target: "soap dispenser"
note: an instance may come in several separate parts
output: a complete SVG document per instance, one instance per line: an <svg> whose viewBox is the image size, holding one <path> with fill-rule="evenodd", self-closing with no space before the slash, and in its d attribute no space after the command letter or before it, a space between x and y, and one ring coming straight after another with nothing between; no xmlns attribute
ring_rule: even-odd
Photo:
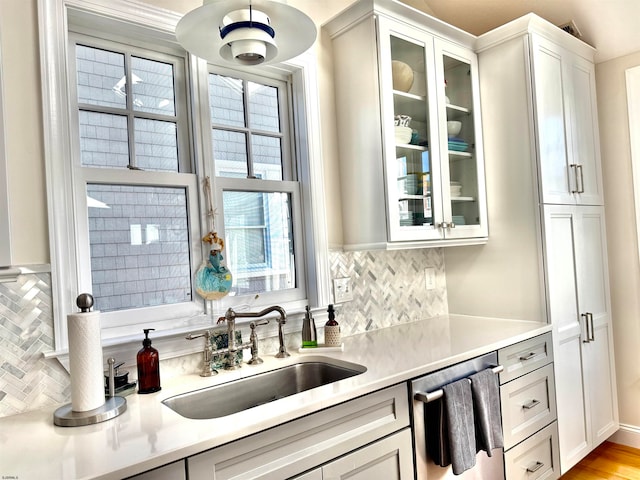
<svg viewBox="0 0 640 480"><path fill-rule="evenodd" d="M334 306L330 304L327 311L328 313L328 320L325 325L324 330L325 342L325 346L336 347L341 346L341 336L340 327L338 323L335 319L335 315Z"/></svg>
<svg viewBox="0 0 640 480"><path fill-rule="evenodd" d="M307 304L303 322L302 333L302 348L313 348L317 347L317 335L315 323L309 307Z"/></svg>
<svg viewBox="0 0 640 480"><path fill-rule="evenodd" d="M144 329L145 338L143 341L143 348L137 352L138 393L143 394L156 392L161 389L160 382L159 359L159 355L157 350L151 346L151 341L148 335L149 331L156 329Z"/></svg>

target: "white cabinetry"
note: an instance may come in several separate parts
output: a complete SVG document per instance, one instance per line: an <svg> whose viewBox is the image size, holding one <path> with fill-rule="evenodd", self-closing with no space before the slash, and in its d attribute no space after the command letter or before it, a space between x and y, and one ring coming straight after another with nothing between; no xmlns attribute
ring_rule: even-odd
<svg viewBox="0 0 640 480"><path fill-rule="evenodd" d="M604 215L604 207L544 206L547 275L549 286L549 310L553 326L561 454L563 472L570 468L594 448L618 429L618 422L607 264Z"/></svg>
<svg viewBox="0 0 640 480"><path fill-rule="evenodd" d="M344 249L399 248L485 242L488 233L487 224L482 141L478 94L477 59L472 50L473 37L399 3L386 0L360 0L324 26L332 38L336 93L338 142L343 212ZM393 68L406 69L407 85L394 80ZM449 138L447 121L460 122L461 129Z"/></svg>
<svg viewBox="0 0 640 480"><path fill-rule="evenodd" d="M396 442L392 450L389 443L373 443L386 436L404 430L408 432L409 422L407 389L405 385L399 385L365 396L231 443L188 458L187 463L190 480L210 479L223 480L227 479L278 480L291 478L310 470L303 478L307 479L324 478L339 478L338 472L348 472L347 463L339 461L324 474L324 465L349 452L354 462L358 462L372 473L372 478L397 478L408 480L413 479L413 458L411 454L411 442ZM401 477L385 477L391 466L395 464ZM316 467L321 467L323 477L318 477ZM399 439L403 439L409 434L400 434ZM369 444L371 448L357 450Z"/></svg>
<svg viewBox="0 0 640 480"><path fill-rule="evenodd" d="M360 449L339 459L327 464L322 467L295 478L295 480L342 480L346 479L355 480L409 480L413 479L411 435L409 429L405 430Z"/></svg>
<svg viewBox="0 0 640 480"><path fill-rule="evenodd" d="M615 430L618 422L603 211L592 48L535 15L530 14L478 37L477 43L484 128L489 213L492 223L491 241L482 249L445 249L450 312L502 317L549 321L553 327L561 474L565 472Z"/></svg>
<svg viewBox="0 0 640 480"><path fill-rule="evenodd" d="M498 362L505 367L500 376L500 392L504 439L504 453L505 475L508 480L535 478L540 479L556 479L560 477L556 400L553 366L554 357L551 334L544 334L502 349L498 351Z"/></svg>
<svg viewBox="0 0 640 480"><path fill-rule="evenodd" d="M540 168L543 203L603 205L603 201L595 91L595 75L593 63L536 33L531 36L534 96Z"/></svg>

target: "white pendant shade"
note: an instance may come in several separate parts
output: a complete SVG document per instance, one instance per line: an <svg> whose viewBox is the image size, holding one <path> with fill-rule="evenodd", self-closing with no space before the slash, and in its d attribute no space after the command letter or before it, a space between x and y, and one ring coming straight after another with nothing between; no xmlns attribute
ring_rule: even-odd
<svg viewBox="0 0 640 480"><path fill-rule="evenodd" d="M251 65L279 63L299 55L311 47L316 38L316 28L314 23L307 15L288 5L270 0L205 0L204 5L186 13L176 26L176 39L189 53L216 64Z"/></svg>

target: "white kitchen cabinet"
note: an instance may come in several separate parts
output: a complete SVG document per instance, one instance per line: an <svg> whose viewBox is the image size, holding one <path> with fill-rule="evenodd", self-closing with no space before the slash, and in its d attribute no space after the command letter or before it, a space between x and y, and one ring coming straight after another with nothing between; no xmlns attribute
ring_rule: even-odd
<svg viewBox="0 0 640 480"><path fill-rule="evenodd" d="M558 419L562 471L565 472L618 429L618 420L607 264L604 213L604 207L568 206L549 205L544 207L546 256L549 287L549 309L553 330L558 407Z"/></svg>
<svg viewBox="0 0 640 480"><path fill-rule="evenodd" d="M343 212L344 249L351 250L382 248L406 248L486 242L488 234L476 55L472 51L473 37L399 3L386 0L360 0L324 26L332 38L336 93L338 145ZM404 68L409 79L405 85L394 79L394 68ZM460 123L461 129L449 139L447 127L448 121Z"/></svg>
<svg viewBox="0 0 640 480"><path fill-rule="evenodd" d="M412 444L410 431L408 428L398 433L360 449L322 467L322 480L343 480L347 479L358 480L413 480Z"/></svg>
<svg viewBox="0 0 640 480"><path fill-rule="evenodd" d="M187 458L189 480L195 480L215 478L219 480L232 479L275 480L294 477L310 470L305 479L317 477L317 468L339 457L409 427L408 398L406 386L401 384L353 400L268 430ZM354 457L372 469L377 461L382 469L386 469L389 463L387 458L376 460L377 450L372 449ZM398 461L402 462L401 472L413 471L413 460L409 444L409 456L403 447L403 454L397 453Z"/></svg>
<svg viewBox="0 0 640 480"><path fill-rule="evenodd" d="M595 89L595 70L592 62L537 33L531 33L531 43L534 97L540 167L542 182L542 202L549 204L574 204L603 205L603 199Z"/></svg>
<svg viewBox="0 0 640 480"><path fill-rule="evenodd" d="M295 478L297 480L413 480L412 440L409 428L357 450L319 468Z"/></svg>
<svg viewBox="0 0 640 480"><path fill-rule="evenodd" d="M477 45L479 65L489 213L491 220L491 241L482 248L446 249L447 291L450 313L545 321L552 322L561 473L565 472L618 427L618 422L609 301L609 291L603 216L601 178L593 80L593 48L537 16L530 14L478 37ZM591 318L597 339L586 344L586 320L591 331ZM570 193L573 188L585 193Z"/></svg>

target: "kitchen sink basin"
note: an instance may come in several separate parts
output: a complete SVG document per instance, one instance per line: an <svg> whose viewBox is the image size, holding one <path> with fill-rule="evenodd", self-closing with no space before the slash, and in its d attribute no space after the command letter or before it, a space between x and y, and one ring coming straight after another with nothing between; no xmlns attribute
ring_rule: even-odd
<svg viewBox="0 0 640 480"><path fill-rule="evenodd" d="M320 361L309 361L294 364L274 370L210 387L181 394L166 399L161 402L184 417L195 419L208 419L221 417L235 413L317 387L358 375L366 371L366 367L349 363L348 366Z"/></svg>

